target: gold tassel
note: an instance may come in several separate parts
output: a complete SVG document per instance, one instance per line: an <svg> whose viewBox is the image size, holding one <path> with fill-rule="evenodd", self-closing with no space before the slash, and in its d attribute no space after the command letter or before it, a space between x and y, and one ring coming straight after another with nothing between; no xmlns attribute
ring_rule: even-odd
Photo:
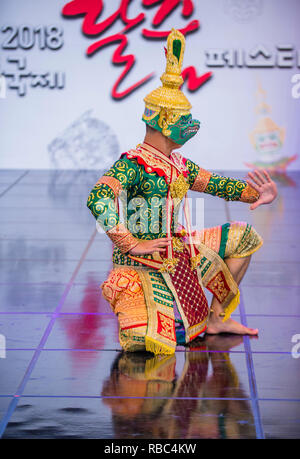
<svg viewBox="0 0 300 459"><path fill-rule="evenodd" d="M146 351L152 352L156 355L161 354L166 354L170 355L175 353L175 345L174 348L172 347L157 341L154 339L146 335L145 339Z"/></svg>
<svg viewBox="0 0 300 459"><path fill-rule="evenodd" d="M224 313L220 314L223 317L222 322L224 322L229 319L232 313L240 303L240 293L238 289L236 296L235 294L235 296L226 308L225 307Z"/></svg>

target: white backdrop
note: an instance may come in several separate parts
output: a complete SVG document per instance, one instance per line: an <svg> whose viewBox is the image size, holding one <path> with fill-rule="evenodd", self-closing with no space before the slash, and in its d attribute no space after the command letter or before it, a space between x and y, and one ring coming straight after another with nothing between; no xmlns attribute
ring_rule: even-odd
<svg viewBox="0 0 300 459"><path fill-rule="evenodd" d="M144 12L144 21L126 34L129 43L123 55L132 54L137 58L135 65L118 88L121 92L153 71L155 76L122 100L115 100L111 95L113 86L124 69L123 65L113 65L112 57L119 43L111 44L88 57L85 50L98 40L121 32L125 25L119 19L100 36L87 36L82 33L83 15L69 19L61 14L68 0L0 0L1 34L0 71L5 77L6 91L2 77L0 95L0 168L100 168L108 166L120 153L142 141L145 127L141 119L143 108L143 97L158 85L165 65L164 50L165 40L145 39L143 29L161 31L185 27L192 19L200 22L200 28L186 37L186 50L183 67L194 66L199 76L212 71L212 77L196 91L189 92L185 82L183 89L193 106L192 114L201 121L201 128L196 137L182 149L183 154L207 169L246 169L245 163L259 159L259 153L250 142L250 135L260 119L256 109L262 99L269 107L268 116L278 129L285 128L285 136L282 147L274 154L289 157L299 153L300 85L300 35L299 29L300 0L188 0L195 9L188 18L182 16L183 0L155 30L151 22L160 8L160 2L150 8L144 8L142 0L131 0L126 16L133 18ZM243 60L230 62L222 60L223 66L209 66L212 49L233 52ZM119 8L122 0L103 0L104 9L95 22L101 23ZM61 28L63 43L58 49L50 49L56 46L55 39L51 42L51 24ZM299 158L289 165L289 170L300 169ZM101 0L86 0L85 4L101 5ZM47 26L49 46L43 42ZM260 49L260 55L252 59L250 55ZM264 92L257 93L259 83ZM263 53L270 53L270 57L264 59ZM262 61L270 67L259 67ZM17 80L17 71L24 74ZM30 48L30 39L35 41Z"/></svg>

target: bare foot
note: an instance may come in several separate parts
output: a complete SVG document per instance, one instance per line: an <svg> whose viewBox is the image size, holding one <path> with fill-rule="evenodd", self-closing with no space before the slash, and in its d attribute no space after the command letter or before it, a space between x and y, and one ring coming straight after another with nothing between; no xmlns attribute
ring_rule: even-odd
<svg viewBox="0 0 300 459"><path fill-rule="evenodd" d="M258 335L258 329L249 328L229 318L226 322L222 322L221 318L216 318L212 316L209 321L206 331L207 334L231 333L235 334L244 335Z"/></svg>

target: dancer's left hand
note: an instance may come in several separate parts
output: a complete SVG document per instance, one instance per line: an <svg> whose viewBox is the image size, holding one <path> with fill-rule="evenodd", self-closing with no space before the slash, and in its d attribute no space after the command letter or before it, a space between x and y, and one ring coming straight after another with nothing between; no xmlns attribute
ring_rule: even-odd
<svg viewBox="0 0 300 459"><path fill-rule="evenodd" d="M252 211L262 204L268 204L272 202L276 198L277 194L277 187L274 181L270 177L266 170L259 171L257 170L248 173L248 179L245 181L259 193L259 199L249 207Z"/></svg>

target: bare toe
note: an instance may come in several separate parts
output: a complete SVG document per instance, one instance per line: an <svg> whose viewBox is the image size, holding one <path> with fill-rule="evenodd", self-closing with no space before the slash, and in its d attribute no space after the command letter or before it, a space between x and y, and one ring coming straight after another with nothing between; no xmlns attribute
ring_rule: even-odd
<svg viewBox="0 0 300 459"><path fill-rule="evenodd" d="M225 323L221 321L223 320L214 318L212 319L208 325L206 332L208 334L230 333L234 334L243 335L258 335L258 329L249 328L237 322L232 319L228 319Z"/></svg>

